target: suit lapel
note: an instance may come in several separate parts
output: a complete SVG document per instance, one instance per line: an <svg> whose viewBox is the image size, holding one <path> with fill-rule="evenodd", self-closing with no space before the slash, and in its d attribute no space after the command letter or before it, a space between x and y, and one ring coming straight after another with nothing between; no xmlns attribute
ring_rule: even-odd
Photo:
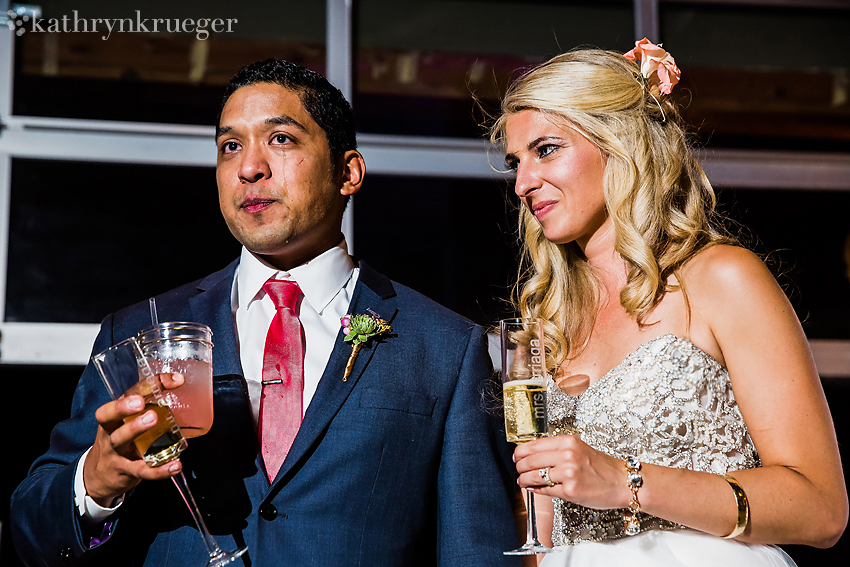
<svg viewBox="0 0 850 567"><path fill-rule="evenodd" d="M209 325L213 331L213 367L215 375L243 375L241 364L238 352L238 344L231 307L231 295L234 275L238 260L226 268L202 280L197 287L199 293L189 300L193 320Z"/></svg>
<svg viewBox="0 0 850 567"><path fill-rule="evenodd" d="M340 328L333 351L314 395L306 412L300 429L287 456L275 480L275 484L284 479L293 468L305 455L330 423L350 394L380 345L380 341L371 341L361 349L355 363L352 373L346 382L342 380L347 362L351 353L351 345L343 341L343 334ZM361 262L360 273L348 313L353 314L367 313L370 308L390 322L398 310L387 300L395 296L395 292L389 279L379 274Z"/></svg>

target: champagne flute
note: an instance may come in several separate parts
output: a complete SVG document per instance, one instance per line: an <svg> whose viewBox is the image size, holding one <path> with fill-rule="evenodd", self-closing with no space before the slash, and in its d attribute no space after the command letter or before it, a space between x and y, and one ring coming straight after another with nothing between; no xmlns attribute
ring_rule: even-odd
<svg viewBox="0 0 850 567"><path fill-rule="evenodd" d="M187 448L187 443L163 395L163 388L159 375L154 374L136 339L129 338L92 357L93 362L114 401L125 395L142 395L145 400L145 407L138 413L124 419L125 423L152 409L157 415L157 422L155 426L135 439L136 448L149 466L156 467L178 459L183 450ZM232 562L248 549L244 546L232 552L225 552L221 550L207 528L182 471L171 478L192 515L194 521L203 538L209 557L206 567L221 567Z"/></svg>
<svg viewBox="0 0 850 567"><path fill-rule="evenodd" d="M547 436L547 396L545 354L542 325L538 318L519 318L500 320L501 350L501 373L503 386L504 408L507 441L515 443L522 443ZM527 490L527 542L519 548L504 552L505 555L528 555L548 553L554 550L543 545L538 541L533 493Z"/></svg>

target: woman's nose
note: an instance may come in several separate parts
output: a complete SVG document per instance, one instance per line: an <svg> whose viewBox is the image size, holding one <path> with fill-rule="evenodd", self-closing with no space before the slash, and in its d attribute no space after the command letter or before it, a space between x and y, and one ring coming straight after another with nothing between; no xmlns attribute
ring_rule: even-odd
<svg viewBox="0 0 850 567"><path fill-rule="evenodd" d="M516 195L522 198L526 197L540 186L540 181L533 167L521 164L517 168L515 184L515 191Z"/></svg>

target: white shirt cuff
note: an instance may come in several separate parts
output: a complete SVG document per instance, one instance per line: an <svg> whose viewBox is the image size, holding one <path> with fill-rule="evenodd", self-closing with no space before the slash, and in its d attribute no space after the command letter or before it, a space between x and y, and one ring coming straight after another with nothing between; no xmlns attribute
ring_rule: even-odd
<svg viewBox="0 0 850 567"><path fill-rule="evenodd" d="M85 519L95 522L101 522L113 514L120 506L123 503L124 495L122 495L113 502L113 507L109 508L100 507L86 492L83 476L84 464L90 448L79 459L75 473L74 488L74 500L80 516Z"/></svg>

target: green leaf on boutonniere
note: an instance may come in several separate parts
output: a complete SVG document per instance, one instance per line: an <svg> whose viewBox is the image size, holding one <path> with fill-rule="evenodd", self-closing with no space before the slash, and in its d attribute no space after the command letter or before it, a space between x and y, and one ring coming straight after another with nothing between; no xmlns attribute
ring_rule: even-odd
<svg viewBox="0 0 850 567"><path fill-rule="evenodd" d="M391 332L391 327L388 323L375 313L370 310L370 314L348 315L340 319L344 334L344 341L352 344L352 351L346 365L343 381L346 381L350 375L355 361L358 354L363 345L374 338L379 338Z"/></svg>

